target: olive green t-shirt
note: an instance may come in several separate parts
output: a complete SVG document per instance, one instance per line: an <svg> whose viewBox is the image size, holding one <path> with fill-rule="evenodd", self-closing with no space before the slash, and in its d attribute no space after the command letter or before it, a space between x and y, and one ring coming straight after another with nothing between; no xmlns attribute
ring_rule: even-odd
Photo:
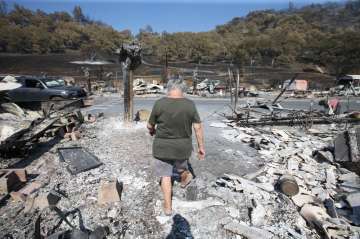
<svg viewBox="0 0 360 239"><path fill-rule="evenodd" d="M156 101L154 105L149 119L149 123L156 126L156 132L153 144L153 155L155 158L172 160L183 159L188 159L191 155L192 149L192 124L201 122L198 112L193 101L185 98L171 98L165 97Z"/></svg>

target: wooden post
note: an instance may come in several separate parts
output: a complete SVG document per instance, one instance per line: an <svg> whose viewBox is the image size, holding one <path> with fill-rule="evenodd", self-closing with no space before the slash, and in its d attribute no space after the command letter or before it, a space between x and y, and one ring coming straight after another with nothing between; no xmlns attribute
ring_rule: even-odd
<svg viewBox="0 0 360 239"><path fill-rule="evenodd" d="M124 91L124 121L126 122L130 122L132 121L133 113L133 72L132 70L128 70L126 66L123 63L123 71Z"/></svg>
<svg viewBox="0 0 360 239"><path fill-rule="evenodd" d="M129 73L129 87L130 85L129 90L129 113L128 118L127 116L129 122L133 121L134 112L133 101L134 94L133 91L133 70L130 70Z"/></svg>

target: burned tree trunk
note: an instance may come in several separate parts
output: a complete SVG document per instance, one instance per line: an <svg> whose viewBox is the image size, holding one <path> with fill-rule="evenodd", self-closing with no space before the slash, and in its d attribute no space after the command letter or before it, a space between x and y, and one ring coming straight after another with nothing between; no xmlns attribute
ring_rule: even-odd
<svg viewBox="0 0 360 239"><path fill-rule="evenodd" d="M132 75L132 70L129 71L126 67L126 64L122 63L123 80L124 86L124 90L123 94L124 100L124 121L128 122L132 121L133 109L133 86L132 88L133 82Z"/></svg>
<svg viewBox="0 0 360 239"><path fill-rule="evenodd" d="M119 54L119 60L122 65L123 78L124 84L124 122L131 122L133 118L133 72L141 63L141 46L135 43L131 44L124 44L121 49L118 49L116 53Z"/></svg>

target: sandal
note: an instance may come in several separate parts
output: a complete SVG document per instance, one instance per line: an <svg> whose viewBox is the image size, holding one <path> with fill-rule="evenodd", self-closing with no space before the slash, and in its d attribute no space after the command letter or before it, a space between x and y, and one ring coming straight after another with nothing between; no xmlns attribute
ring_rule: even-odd
<svg viewBox="0 0 360 239"><path fill-rule="evenodd" d="M193 174L192 176L191 172L187 171L184 171L181 175L181 179L180 184L181 188L185 188L192 180L193 178Z"/></svg>

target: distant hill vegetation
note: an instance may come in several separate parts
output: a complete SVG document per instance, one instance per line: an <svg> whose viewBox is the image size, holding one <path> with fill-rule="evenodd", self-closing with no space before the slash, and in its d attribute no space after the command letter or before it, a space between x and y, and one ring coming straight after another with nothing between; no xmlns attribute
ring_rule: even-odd
<svg viewBox="0 0 360 239"><path fill-rule="evenodd" d="M136 38L142 43L144 56L153 61L164 63L166 58L170 61L202 63L231 62L237 65L256 66L291 66L295 64L315 64L324 67L333 74L338 75L349 73L360 73L360 0L341 3L313 4L300 8L295 8L291 3L287 10L277 11L273 10L255 11L250 13L245 17L238 17L223 25L219 25L212 31L195 33L191 32L163 33L154 32L150 26L140 29L138 36L132 36L131 32L127 30L120 32L103 23L90 20L83 14L80 7L75 7L71 15L66 12L45 13L39 10L31 11L19 5L15 5L11 11L7 11L5 2L0 2L0 52L31 53L60 53L69 50L80 50L84 52L110 52L122 43Z"/></svg>
<svg viewBox="0 0 360 239"><path fill-rule="evenodd" d="M289 9L281 11L268 10L251 12L245 17L238 17L223 25L218 26L213 31L197 33L184 32L169 34L165 33L161 34L146 31L140 32L139 38L147 48L145 52L152 55L156 55L158 59L164 60L166 55L169 60L185 60L204 63L209 62L225 61L240 65L271 66L287 66L297 63L315 64L325 67L332 73L336 75L352 72L360 72L360 0L341 3L314 4L298 9L294 8L290 3Z"/></svg>
<svg viewBox="0 0 360 239"><path fill-rule="evenodd" d="M91 20L83 14L82 10L78 5L74 9L72 15L66 12L56 12L48 14L40 10L34 12L19 5L15 4L12 10L8 12L6 3L0 0L0 52L17 53L33 53L37 54L58 53L63 53L67 50L80 50L85 53L95 51L110 52L115 48L121 45L122 42L131 38L130 31L119 32L101 22Z"/></svg>

